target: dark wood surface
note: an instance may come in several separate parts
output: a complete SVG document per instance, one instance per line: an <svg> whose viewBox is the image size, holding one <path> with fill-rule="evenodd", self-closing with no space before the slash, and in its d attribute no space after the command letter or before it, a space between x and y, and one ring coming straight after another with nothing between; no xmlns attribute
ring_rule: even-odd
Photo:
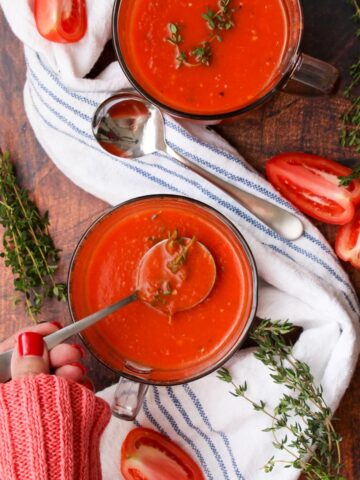
<svg viewBox="0 0 360 480"><path fill-rule="evenodd" d="M22 93L25 76L25 68L22 47L10 30L1 12L0 15L0 147L11 150L21 184L29 189L41 210L49 210L51 222L51 232L57 246L63 250L59 278L65 279L72 251L85 228L107 207L105 203L82 191L68 180L54 165L45 154L37 142L24 112ZM244 156L248 161L260 169L267 158L281 151L299 150L321 155L340 161L360 160L354 152L339 146L340 114L347 108L347 102L339 92L335 96L310 98L281 94L264 107L235 122L222 125L218 129ZM343 83L347 78L347 71L359 48L354 36L354 26L350 20L351 7L341 0L304 0L305 28L303 48L306 53L316 56L337 66L343 74ZM338 430L344 439L342 446L344 465L343 475L350 480L360 480L360 456L358 452L360 445L360 367L358 366L350 386L337 412ZM20 307L14 307L12 301L13 296L12 277L4 266L0 264L0 341L30 322ZM88 357L86 363L98 389L108 385L117 379L107 369ZM46 306L43 319L56 319L65 324L70 321L67 306L56 301ZM360 293L360 272L345 265L358 293ZM335 227L318 225L332 245L335 233Z"/></svg>

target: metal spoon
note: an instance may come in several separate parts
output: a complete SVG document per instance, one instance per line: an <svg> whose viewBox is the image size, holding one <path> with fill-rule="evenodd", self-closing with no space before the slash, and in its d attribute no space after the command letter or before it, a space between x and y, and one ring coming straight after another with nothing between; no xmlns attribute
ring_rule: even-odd
<svg viewBox="0 0 360 480"><path fill-rule="evenodd" d="M138 266L136 291L131 294L127 297L120 300L111 305L104 308L51 334L43 338L48 350L63 342L72 336L79 333L89 327L121 308L137 300L148 303L149 294L144 286L144 292L141 283L142 279L147 276L147 272L151 266L152 258L157 251L169 241L167 239L156 244L144 254ZM183 311L193 308L198 305L206 299L210 293L214 285L216 278L216 268L214 259L211 253L201 242L197 241L196 244L201 248L203 255L207 256L209 261L203 263L202 278L208 278L208 283L200 295L190 298L187 304L175 311ZM0 383L4 383L11 378L11 360L13 349L0 354ZM208 269L208 277L204 275L204 270ZM160 311L164 313L164 308L159 308ZM185 242L192 240L184 238Z"/></svg>
<svg viewBox="0 0 360 480"><path fill-rule="evenodd" d="M246 208L264 223L283 237L289 240L297 240L303 233L303 224L296 216L277 206L242 190L214 175L195 164L172 149L166 142L163 116L159 109L144 98L127 91L111 97L104 101L97 109L93 117L92 126L94 136L102 148L113 155L127 159L135 159L159 151L166 153L228 194Z"/></svg>

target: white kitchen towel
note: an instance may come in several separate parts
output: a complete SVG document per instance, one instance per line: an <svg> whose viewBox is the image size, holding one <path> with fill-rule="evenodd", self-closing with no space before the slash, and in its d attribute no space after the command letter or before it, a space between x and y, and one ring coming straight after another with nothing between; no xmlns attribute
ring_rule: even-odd
<svg viewBox="0 0 360 480"><path fill-rule="evenodd" d="M329 245L313 225L302 217L306 230L304 236L296 242L285 241L224 193L163 154L157 154L132 162L120 160L102 151L92 137L90 122L95 108L106 97L127 84L118 65L113 63L95 80L80 78L89 72L110 36L112 0L87 1L89 30L79 43L72 45L50 44L39 36L35 28L30 0L0 0L8 20L15 33L25 44L25 58L28 66L24 95L25 105L29 120L39 141L52 160L76 185L113 204L144 194L161 193L181 194L198 199L216 208L237 225L249 244L255 257L260 277L258 316L289 320L305 329L293 349L296 356L310 365L317 382L322 384L325 398L331 408L336 408L350 381L359 352L359 306L356 294ZM167 435L185 448L199 464L208 480L292 480L300 476L297 470L278 467L271 473L265 473L261 468L271 456L278 454L272 444L272 434L260 431L270 424L262 413L256 412L243 400L230 396L228 386L212 375L190 384L169 388L151 387L135 424L152 428ZM238 153L216 134L198 126L180 123L167 116L166 133L170 145L181 153L229 182L298 214ZM257 400L263 399L271 406L275 405L282 389L271 381L268 370L253 356L253 350L244 350L235 355L227 364L237 382L248 381L250 396ZM120 446L126 434L134 425L113 418L103 437L101 451L104 480L120 480L119 465ZM113 394L113 387L98 394L110 402Z"/></svg>

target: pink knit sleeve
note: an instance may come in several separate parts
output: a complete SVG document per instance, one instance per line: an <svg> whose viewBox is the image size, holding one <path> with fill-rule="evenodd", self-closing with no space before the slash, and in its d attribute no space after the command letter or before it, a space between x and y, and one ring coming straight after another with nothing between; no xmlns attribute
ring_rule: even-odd
<svg viewBox="0 0 360 480"><path fill-rule="evenodd" d="M100 437L110 418L110 410L108 405L83 386L52 375L40 375L16 380L0 385L0 480L23 480L27 479L46 480L101 480L101 473L99 451Z"/></svg>

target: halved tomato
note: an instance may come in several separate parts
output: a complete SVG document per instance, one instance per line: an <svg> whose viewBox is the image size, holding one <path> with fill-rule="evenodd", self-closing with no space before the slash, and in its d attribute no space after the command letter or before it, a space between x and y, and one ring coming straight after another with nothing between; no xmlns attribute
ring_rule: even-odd
<svg viewBox="0 0 360 480"><path fill-rule="evenodd" d="M179 446L167 438L155 431L145 428L137 428L129 432L122 446L121 453L121 472L125 480L204 480L204 477L200 469L187 453L182 450Z"/></svg>
<svg viewBox="0 0 360 480"><path fill-rule="evenodd" d="M339 186L339 176L346 176L352 173L351 169L336 162L318 156L296 152L292 153L285 153L274 157L267 162L265 167L267 176L272 185L286 198L304 213L325 223L343 225L350 221L354 214L354 207L360 200L360 180L353 180L348 187Z"/></svg>
<svg viewBox="0 0 360 480"><path fill-rule="evenodd" d="M336 236L335 249L337 256L343 260L350 263L356 268L360 269L360 208L358 208L351 222L339 228Z"/></svg>
<svg viewBox="0 0 360 480"><path fill-rule="evenodd" d="M87 22L86 5L85 0L35 0L34 7L34 14L38 32L45 38L51 41L61 43L74 43L81 39L85 34L87 27Z"/></svg>

